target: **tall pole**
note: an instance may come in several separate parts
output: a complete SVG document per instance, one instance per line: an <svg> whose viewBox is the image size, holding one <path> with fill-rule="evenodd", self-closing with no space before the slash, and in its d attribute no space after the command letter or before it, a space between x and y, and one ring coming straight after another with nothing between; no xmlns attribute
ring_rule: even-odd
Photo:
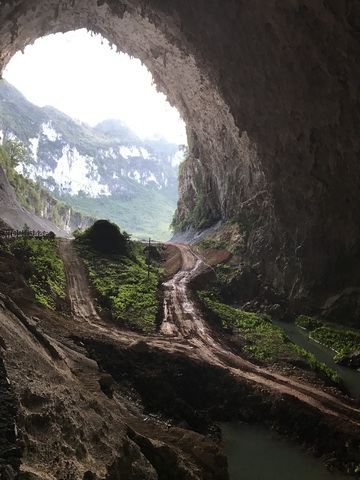
<svg viewBox="0 0 360 480"><path fill-rule="evenodd" d="M150 250L151 242L151 238L149 238L148 253L148 278L149 280L150 274Z"/></svg>

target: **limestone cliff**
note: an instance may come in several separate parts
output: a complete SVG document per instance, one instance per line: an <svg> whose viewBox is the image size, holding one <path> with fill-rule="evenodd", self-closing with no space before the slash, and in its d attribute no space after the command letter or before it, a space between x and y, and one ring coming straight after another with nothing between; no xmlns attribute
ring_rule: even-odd
<svg viewBox="0 0 360 480"><path fill-rule="evenodd" d="M41 108L31 103L16 89L5 81L0 83L0 136L6 141L15 137L25 144L29 153L29 161L20 163L17 169L23 175L41 183L59 199L89 214L111 219L130 232L145 236L150 235L159 239L168 239L170 235L168 227L171 221L177 200L177 167L182 158L182 153L177 145L160 138L141 140L124 124L117 120L105 120L93 128L86 124L76 121L54 108L50 107ZM141 205L145 211L144 215L148 218L154 218L153 224L146 225L144 219L140 217Z"/></svg>
<svg viewBox="0 0 360 480"><path fill-rule="evenodd" d="M75 229L81 229L93 223L94 219L73 210L69 205L61 204L54 198L44 190L37 191L38 195L38 206L42 211L35 211L27 209L20 203L13 188L10 183L4 170L0 162L0 227L5 229L10 228L16 230L23 230L25 223L31 230L48 232L53 231L56 235L64 237L68 236Z"/></svg>

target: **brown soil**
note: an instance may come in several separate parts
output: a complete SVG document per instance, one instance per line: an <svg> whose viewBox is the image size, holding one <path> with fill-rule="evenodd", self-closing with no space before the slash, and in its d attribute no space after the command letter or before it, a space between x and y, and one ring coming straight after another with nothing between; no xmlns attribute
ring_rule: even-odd
<svg viewBox="0 0 360 480"><path fill-rule="evenodd" d="M217 444L219 433L214 421L237 419L266 423L312 448L318 455L331 456L331 464L349 472L359 463L360 411L356 402L337 393L322 390L304 381L304 375L294 378L255 364L226 342L205 320L188 284L207 267L187 245L167 243L165 248L164 317L158 335L145 336L122 329L96 313L85 269L70 240L61 240L61 253L66 269L69 305L62 315L25 303L27 317L13 309L12 314L6 301L0 311L0 335L8 348L4 351L5 365L20 403L18 423L26 445L22 469L37 476L31 478L60 478L56 472L67 469L68 479L93 478L227 479L226 461ZM135 466L143 476L132 476ZM35 323L29 316L36 317Z"/></svg>

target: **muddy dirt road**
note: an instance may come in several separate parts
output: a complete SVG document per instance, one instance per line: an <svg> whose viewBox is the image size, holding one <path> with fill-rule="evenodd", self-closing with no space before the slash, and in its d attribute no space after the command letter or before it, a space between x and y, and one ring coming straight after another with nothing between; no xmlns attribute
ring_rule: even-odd
<svg viewBox="0 0 360 480"><path fill-rule="evenodd" d="M192 294L189 283L192 279L207 267L188 245L176 244L181 254L182 260L182 268L174 277L165 283L164 314L164 319L160 332L175 341L185 341L190 352L196 352L196 356L207 362L227 369L235 375L252 381L281 393L291 395L319 410L322 414L341 417L342 421L348 422L355 427L360 427L360 410L350 402L331 395L306 384L300 383L294 379L270 372L266 369L259 367L231 352L217 341L192 299Z"/></svg>
<svg viewBox="0 0 360 480"><path fill-rule="evenodd" d="M349 424L360 431L360 410L352 401L340 396L334 396L307 384L302 383L293 378L286 377L258 366L232 352L218 341L195 304L189 282L201 272L209 268L192 250L188 245L167 243L181 255L181 268L175 275L164 283L164 316L159 335L145 337L147 344L170 353L184 354L192 358L226 369L236 376L256 383L270 390L293 396L316 409L325 416L337 417L340 422ZM65 267L68 285L68 294L71 304L72 314L76 320L92 327L92 331L126 345L141 340L142 336L133 332L118 331L102 321L95 310L84 267L71 241L63 239L61 243L61 254Z"/></svg>

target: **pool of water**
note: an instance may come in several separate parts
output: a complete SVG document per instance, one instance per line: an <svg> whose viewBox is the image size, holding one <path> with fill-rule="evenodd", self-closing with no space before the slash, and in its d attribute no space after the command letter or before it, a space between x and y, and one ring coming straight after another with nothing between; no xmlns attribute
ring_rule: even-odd
<svg viewBox="0 0 360 480"><path fill-rule="evenodd" d="M341 366L335 363L333 359L335 352L317 343L309 338L308 332L292 323L288 323L279 321L272 320L273 323L283 329L286 336L293 342L309 352L314 354L319 361L325 363L330 368L338 372L350 394L354 398L360 399L360 372L356 370Z"/></svg>
<svg viewBox="0 0 360 480"><path fill-rule="evenodd" d="M233 422L222 424L223 447L228 459L230 480L344 480L348 478L338 473L329 472L323 465L320 460L314 458L311 454L301 451L299 446L288 442L274 432L270 432L263 427Z"/></svg>

